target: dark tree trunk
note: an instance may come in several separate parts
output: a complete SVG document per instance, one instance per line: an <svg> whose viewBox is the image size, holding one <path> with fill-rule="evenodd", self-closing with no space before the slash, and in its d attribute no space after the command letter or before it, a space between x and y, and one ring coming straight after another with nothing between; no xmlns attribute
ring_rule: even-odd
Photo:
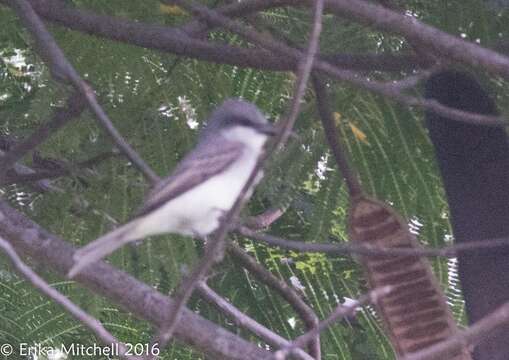
<svg viewBox="0 0 509 360"><path fill-rule="evenodd" d="M460 123L428 112L426 117L429 134L434 145L437 159L448 199L453 230L456 244L505 236L509 235L509 148L505 129ZM459 255L459 272L470 324L475 322L509 299L509 250L498 249L494 251L482 251ZM426 97L435 99L445 105L467 111L484 114L498 114L497 110L494 102L481 87L477 81L468 75L454 71L445 71L431 77L426 85ZM498 331L488 340L480 344L475 351L475 360L509 360L509 326Z"/></svg>

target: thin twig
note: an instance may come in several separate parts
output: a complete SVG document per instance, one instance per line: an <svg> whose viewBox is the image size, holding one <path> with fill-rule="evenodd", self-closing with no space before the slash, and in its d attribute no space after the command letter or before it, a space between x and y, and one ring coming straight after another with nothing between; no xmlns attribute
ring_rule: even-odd
<svg viewBox="0 0 509 360"><path fill-rule="evenodd" d="M73 174L75 172L98 165L101 162L113 156L117 156L119 154L112 152L104 152L86 160L73 164L69 164L69 166L64 166L58 169L35 171L31 173L23 174L6 174L5 179L0 183L3 185L18 184L37 181L44 179L53 179Z"/></svg>
<svg viewBox="0 0 509 360"><path fill-rule="evenodd" d="M317 58L314 62L315 70L333 77L339 80L348 82L367 90L393 99L396 101L409 106L418 106L446 117L454 120L472 124L481 124L487 126L508 126L509 124L502 116L490 116L470 113L442 105L434 100L413 97L402 93L398 87L391 83L383 83L362 77L358 73L344 69L340 69L331 64ZM204 6L198 5L193 2L189 2L185 0L174 0L172 1L185 9L196 14L212 24L223 27L268 50L281 56L292 58L300 64L300 60L305 55L299 50L288 46L271 38L265 34L261 34ZM335 0L328 0L329 5Z"/></svg>
<svg viewBox="0 0 509 360"><path fill-rule="evenodd" d="M359 297L358 299L353 301L347 305L339 304L333 312L325 319L319 322L317 327L298 337L293 341L289 347L281 349L275 353L274 358L276 360L283 360L296 349L303 347L316 336L339 320L340 320L355 313L358 307L363 306L368 303L376 304L379 298L387 295L394 289L390 286L384 286L384 287L373 289L368 293Z"/></svg>
<svg viewBox="0 0 509 360"><path fill-rule="evenodd" d="M300 103L303 98L319 46L319 40L322 27L322 20L324 4L324 0L316 0L314 4L313 15L313 26L309 38L309 43L304 59L299 61L299 65L297 69L297 77L301 80L296 81L293 100L295 100L292 106L288 117L289 120L285 123L286 127L282 133L280 141L282 144L286 143L290 135L299 112L300 108Z"/></svg>
<svg viewBox="0 0 509 360"><path fill-rule="evenodd" d="M411 71L420 68L427 68L433 65L433 64L414 54L397 54L385 53L377 54L365 53L359 54L337 53L335 54L325 54L320 56L321 59L340 68L359 71L375 71L392 72Z"/></svg>
<svg viewBox="0 0 509 360"><path fill-rule="evenodd" d="M285 347L291 345L290 341L280 336L256 321L245 314L222 297L213 290L204 282L200 281L198 284L196 289L200 296L210 303L214 305L234 321L237 326L240 326L250 331L270 345L274 347ZM295 354L299 359L312 360L317 358L309 355L301 349L295 349Z"/></svg>
<svg viewBox="0 0 509 360"><path fill-rule="evenodd" d="M292 51L292 49L281 43L278 43L259 33L251 29L246 28L237 22L226 17L204 6L198 4L192 1L184 0L173 0L172 2L189 11L206 21L216 26L220 26L224 27L269 50L281 55L289 55L286 53L291 53L292 57L298 61L297 72L297 79L302 78L302 81L296 81L294 91L294 97L288 113L285 117L288 121L280 123L286 127L280 132L275 142L285 143L290 133L289 129L291 129L296 118L307 82L317 49L318 45L318 38L321 28L321 22L313 27L308 48L307 55L298 50ZM323 9L323 0L316 3ZM288 51L281 51L280 46L287 50ZM295 102L297 98L299 103Z"/></svg>
<svg viewBox="0 0 509 360"><path fill-rule="evenodd" d="M12 246L4 239L0 236L0 249L7 255L18 272L22 275L38 290L42 293L47 296L60 305L75 318L90 329L101 342L107 346L112 346L114 343L119 350L119 354L122 358L134 360L139 357L126 355L127 349L126 345L119 341L105 329L101 323L96 319L88 314L62 294L48 284L36 273L21 260Z"/></svg>
<svg viewBox="0 0 509 360"><path fill-rule="evenodd" d="M30 176L36 173L35 170L23 164L16 162L10 170L6 174L6 179L10 179L13 177L19 177ZM41 192L62 192L64 190L52 184L47 178L42 178L29 185L36 191ZM0 157L5 153L0 149Z"/></svg>
<svg viewBox="0 0 509 360"><path fill-rule="evenodd" d="M287 208L282 208L276 207L278 208L270 208L264 211L263 213L247 218L244 222L245 225L254 230L259 230L264 229L270 226L274 222L278 220L285 212Z"/></svg>
<svg viewBox="0 0 509 360"><path fill-rule="evenodd" d="M299 111L301 99L302 99L312 66L318 45L318 39L321 28L321 17L323 6L323 0L318 0L315 10L316 17L320 21L315 22L310 39L308 51L306 56L299 66L298 71L294 94L292 98L289 115L285 119L280 128L274 140L275 144L267 153L261 155L256 164L249 177L232 207L225 215L221 225L212 238L207 244L204 256L186 279L178 288L175 296L176 305L172 310L170 315L156 337L158 343L161 349L168 343L177 324L182 310L192 294L196 285L205 275L213 264L224 255L224 244L227 234L232 226L232 222L239 214L244 202L246 195L251 188L259 172L270 155L275 149L286 142L290 134ZM174 1L185 9L194 9L197 5L190 5L179 0Z"/></svg>
<svg viewBox="0 0 509 360"><path fill-rule="evenodd" d="M89 106L102 126L113 140L115 144L119 149L133 164L144 176L149 182L153 185L159 182L160 178L145 162L141 157L127 142L118 131L113 124L103 109L98 102L92 89L89 85L82 81L79 84L85 96L89 103Z"/></svg>
<svg viewBox="0 0 509 360"><path fill-rule="evenodd" d="M1 182L2 185L21 184L26 183L30 183L35 181L39 181L43 179L54 179L70 175L72 173L70 169L64 168L48 171L37 171L32 173L19 175L15 174L7 174Z"/></svg>
<svg viewBox="0 0 509 360"><path fill-rule="evenodd" d="M406 37L410 42L422 44L427 48L433 50L440 56L446 60L454 59L472 66L482 66L499 73L504 73L506 77L509 76L509 59L501 54L446 33L419 21L415 18L393 10L387 9L381 6L364 1L338 0L326 0L326 10L349 20L354 19L370 26L381 30L400 34ZM307 0L288 0L286 1L278 1L276 6L301 5L312 5L315 1ZM241 2L246 8L257 2L256 0Z"/></svg>
<svg viewBox="0 0 509 360"><path fill-rule="evenodd" d="M309 39L308 47L305 58L299 62L297 77L294 89L294 94L287 119L282 125L280 129L280 136L276 139L276 143L283 144L287 141L299 112L300 106L300 102L304 95L313 64L319 45L319 38L322 26L323 4L323 0L317 0L315 4L313 18L313 27ZM269 276L265 276L266 281L272 281L272 283L286 297L302 317L307 320L306 324L311 327L315 326L317 318L313 311L308 306L303 306L302 301L294 292L283 291L284 287L273 278ZM321 359L319 337L314 338L314 346L311 347L314 358ZM236 255L245 259L237 250ZM257 269L253 264L250 264L253 270ZM258 267L258 274L262 274L261 269ZM235 251L235 247L231 247L232 251Z"/></svg>
<svg viewBox="0 0 509 360"><path fill-rule="evenodd" d="M113 157L119 156L119 155L118 151L114 150L116 151L106 151L98 154L88 159L81 161L80 161L74 166L81 169L96 167L94 166L96 166L104 161L109 159Z"/></svg>
<svg viewBox="0 0 509 360"><path fill-rule="evenodd" d="M278 7L282 4L285 6L286 0L256 0L252 1L235 2L213 9L225 16L232 17L241 17ZM180 27L180 29L190 36L197 36L202 35L205 31L209 31L213 29L211 24L204 22L199 19L194 19ZM166 0L163 2L171 4L175 1L172 0Z"/></svg>
<svg viewBox="0 0 509 360"><path fill-rule="evenodd" d="M331 110L325 85L317 76L313 76L312 80L316 96L317 107L321 120L326 138L334 156L337 164L338 169L343 176L347 185L350 197L353 198L359 196L363 193L361 184L356 173L350 165L347 154L345 152L345 148L337 134L337 129L334 123L333 115Z"/></svg>
<svg viewBox="0 0 509 360"><path fill-rule="evenodd" d="M323 10L323 0L318 0L315 4L313 18L313 27L309 39L308 47L305 58L299 62L297 77L294 89L294 94L287 119L282 125L280 132L281 136L276 139L276 143L283 144L287 141L299 112L300 102L304 95L315 57L319 47L319 38L321 30ZM284 283L282 283L266 270L252 262L250 258L241 250L233 246L229 248L240 259L256 274L261 277L275 288L279 290L283 297L293 306L296 311L303 319L308 329L312 329L317 323L317 316L302 300L294 291L287 290L289 287ZM320 347L319 334L316 335L310 347L311 354L317 359L321 359L321 351Z"/></svg>
<svg viewBox="0 0 509 360"><path fill-rule="evenodd" d="M264 243L284 249L299 252L306 252L323 253L331 255L342 255L355 254L369 256L382 256L387 257L410 256L435 257L445 257L452 258L456 257L461 253L474 252L478 255L487 254L491 251L509 247L509 238L497 238L475 241L448 246L439 249L427 248L420 248L416 249L406 248L390 248L373 245L357 244L349 242L337 243L317 243L288 240L277 236L256 232L244 226L236 227L237 232L242 235Z"/></svg>
<svg viewBox="0 0 509 360"><path fill-rule="evenodd" d="M238 217L246 195L254 182L259 172L266 157L262 155L257 162L249 177L232 207L225 215L218 230L213 234L212 239L208 240L206 246L204 255L193 269L189 276L180 284L175 293L175 304L172 308L168 317L166 318L152 342L154 344L158 344L160 349L164 348L171 338L176 327L180 319L182 313L198 282L202 280L213 264L220 260L223 256L225 240L234 219Z"/></svg>
<svg viewBox="0 0 509 360"><path fill-rule="evenodd" d="M275 276L268 270L262 266L236 244L230 242L228 249L229 254L245 268L256 278L261 282L278 292L290 305L303 321L307 330L311 330L317 326L319 320L312 308L308 306L304 300L300 297L294 289L285 282ZM309 352L315 359L319 359L321 353L319 335L309 343Z"/></svg>
<svg viewBox="0 0 509 360"><path fill-rule="evenodd" d="M32 7L29 1L25 0L4 0L13 8L35 40L41 57L45 60L52 74L57 80L70 82L74 87L86 100L89 107L103 127L114 141L116 145L122 152L140 171L151 184L155 184L160 179L140 156L125 140L114 126L98 102L93 91L90 86L83 81L77 72L66 58L63 52L56 42Z"/></svg>
<svg viewBox="0 0 509 360"><path fill-rule="evenodd" d="M74 92L68 99L65 107L56 109L51 120L44 123L26 139L13 146L4 156L0 158L0 179L4 178L6 171L10 169L16 162L22 158L29 152L45 141L57 131L64 126L70 121L80 115L84 109L85 103L83 98L80 93Z"/></svg>
<svg viewBox="0 0 509 360"><path fill-rule="evenodd" d="M363 0L327 0L327 9L340 17L359 22L380 30L401 35L413 43L419 44L446 61L454 60L470 66L482 68L501 75L509 80L509 58L492 50L484 48L475 43L469 42L420 22L416 17L403 14ZM295 2L306 4L312 4L313 0L295 0Z"/></svg>

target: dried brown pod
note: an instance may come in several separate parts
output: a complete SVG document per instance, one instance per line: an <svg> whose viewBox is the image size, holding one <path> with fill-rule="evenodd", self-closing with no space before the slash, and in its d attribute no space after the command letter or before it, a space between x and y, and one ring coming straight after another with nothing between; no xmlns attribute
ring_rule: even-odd
<svg viewBox="0 0 509 360"><path fill-rule="evenodd" d="M358 258L364 268L369 285L372 289L389 285L393 287L393 291L386 296L379 298L377 304L377 311L383 321L390 340L398 357L410 354L444 340L457 333L458 329L443 293L432 271L431 266L426 258L417 256L390 256L381 255L371 256L365 255ZM352 241L387 248L420 248L417 238L409 231L407 224L395 210L379 201L362 196L352 199L348 220L349 234ZM472 360L468 349L464 348L450 355L447 359L456 360Z"/></svg>

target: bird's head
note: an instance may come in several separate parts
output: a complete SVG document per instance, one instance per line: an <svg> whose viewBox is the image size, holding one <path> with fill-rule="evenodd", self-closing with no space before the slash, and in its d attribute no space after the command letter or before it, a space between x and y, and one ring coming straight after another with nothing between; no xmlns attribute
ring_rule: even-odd
<svg viewBox="0 0 509 360"><path fill-rule="evenodd" d="M266 118L254 104L238 99L228 99L221 104L212 114L203 132L202 136L207 136L216 134L224 137L229 140L241 142L251 147L260 148L269 137L276 134L276 129Z"/></svg>

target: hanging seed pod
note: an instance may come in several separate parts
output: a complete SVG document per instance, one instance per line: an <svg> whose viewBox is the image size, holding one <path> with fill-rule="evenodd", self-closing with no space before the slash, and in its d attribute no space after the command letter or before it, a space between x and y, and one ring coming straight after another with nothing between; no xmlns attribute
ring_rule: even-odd
<svg viewBox="0 0 509 360"><path fill-rule="evenodd" d="M426 258L417 256L389 256L379 255L373 256L363 255L359 259L364 268L371 289L389 285L393 288L392 292L377 301L377 311L383 321L391 342L398 357L410 354L444 340L457 333L458 329L442 292L432 272L430 264ZM352 241L387 248L409 248L418 249L420 246L416 238L411 234L405 221L390 207L376 200L360 196L353 199L349 212L349 234ZM449 355L445 360L472 360L468 350L464 348Z"/></svg>

